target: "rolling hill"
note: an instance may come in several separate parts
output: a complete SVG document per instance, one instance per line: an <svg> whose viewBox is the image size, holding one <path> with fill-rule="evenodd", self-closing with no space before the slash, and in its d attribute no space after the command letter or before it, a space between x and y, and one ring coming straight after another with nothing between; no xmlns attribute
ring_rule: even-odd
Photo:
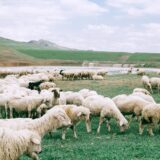
<svg viewBox="0 0 160 160"><path fill-rule="evenodd" d="M142 65L146 67L160 67L160 54L150 53L135 53L119 52L115 52L84 50L80 50L72 49L58 45L58 44L45 40L37 40L39 41L32 40L28 42L21 42L8 39L1 37L0 38L0 66L7 66L34 65L80 65L84 62L88 61L89 62L94 62L98 64L131 64L135 64L138 66Z"/></svg>

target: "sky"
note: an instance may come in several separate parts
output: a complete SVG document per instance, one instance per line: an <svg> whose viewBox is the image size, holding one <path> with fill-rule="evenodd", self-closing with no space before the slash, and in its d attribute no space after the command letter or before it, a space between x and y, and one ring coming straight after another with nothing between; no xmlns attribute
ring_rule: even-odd
<svg viewBox="0 0 160 160"><path fill-rule="evenodd" d="M67 47L79 49L91 50L114 51L139 52L154 52L160 53L160 0L0 0L0 36L3 37L21 41L37 40L42 39L48 40Z"/></svg>

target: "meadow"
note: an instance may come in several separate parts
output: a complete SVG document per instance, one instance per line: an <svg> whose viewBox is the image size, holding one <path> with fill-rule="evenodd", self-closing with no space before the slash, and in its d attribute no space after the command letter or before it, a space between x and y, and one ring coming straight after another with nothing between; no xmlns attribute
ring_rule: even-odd
<svg viewBox="0 0 160 160"><path fill-rule="evenodd" d="M109 134L105 125L105 124L102 125L102 129L99 135L96 134L96 130L98 125L98 118L94 117L92 120L92 133L86 133L85 125L82 121L77 128L78 139L73 138L73 134L71 129L69 129L66 136L66 140L61 140L61 130L56 131L52 134L52 138L48 135L45 136L42 143L43 151L40 155L41 160L107 160L144 160L159 160L160 156L159 147L160 149L160 141L159 143L160 135L157 128L154 132L156 136L150 137L146 131L144 133L141 137L138 133L138 123L134 120L131 124L130 128L123 134L119 132L119 128L114 120L112 120L111 127L111 131ZM86 88L96 90L98 93L108 97L112 97L121 94L127 94L131 93L134 88L139 87L143 87L140 81L141 77L134 75L113 75L111 76L106 76L105 80L99 81L87 80L67 81L56 81L55 83L65 91L70 90L77 91L83 88ZM153 95L154 99L155 97L156 102L160 102L159 94L155 93ZM22 157L22 160L29 160L25 157Z"/></svg>

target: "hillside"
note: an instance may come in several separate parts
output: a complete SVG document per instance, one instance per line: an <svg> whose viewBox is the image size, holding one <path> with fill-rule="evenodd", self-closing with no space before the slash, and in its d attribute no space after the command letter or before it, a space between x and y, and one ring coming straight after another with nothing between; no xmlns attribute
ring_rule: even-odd
<svg viewBox="0 0 160 160"><path fill-rule="evenodd" d="M138 66L144 65L142 66L147 67L160 67L160 54L150 53L138 53L116 52L108 52L85 50L87 51L81 50L69 49L69 48L58 45L55 43L48 41L44 40L40 40L36 41L34 40L27 42L20 42L0 37L0 66L4 66L25 65L82 65L82 63L87 61L90 62L94 62L97 64L104 64L102 65L111 64L135 64Z"/></svg>

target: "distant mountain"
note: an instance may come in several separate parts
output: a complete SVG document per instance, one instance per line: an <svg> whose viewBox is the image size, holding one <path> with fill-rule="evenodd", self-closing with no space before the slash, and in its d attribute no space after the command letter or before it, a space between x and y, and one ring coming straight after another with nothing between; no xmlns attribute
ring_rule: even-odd
<svg viewBox="0 0 160 160"><path fill-rule="evenodd" d="M69 48L61 46L57 44L46 40L41 39L37 41L36 40L32 40L27 43L38 46L44 48L51 49L66 50L71 50Z"/></svg>
<svg viewBox="0 0 160 160"><path fill-rule="evenodd" d="M28 42L22 42L9 39L1 37L0 38L0 45L11 47L12 47L16 49L18 48L19 49L44 49L61 50L72 50L72 49L58 45L58 44L45 40L42 39L37 41L36 40L32 40Z"/></svg>

